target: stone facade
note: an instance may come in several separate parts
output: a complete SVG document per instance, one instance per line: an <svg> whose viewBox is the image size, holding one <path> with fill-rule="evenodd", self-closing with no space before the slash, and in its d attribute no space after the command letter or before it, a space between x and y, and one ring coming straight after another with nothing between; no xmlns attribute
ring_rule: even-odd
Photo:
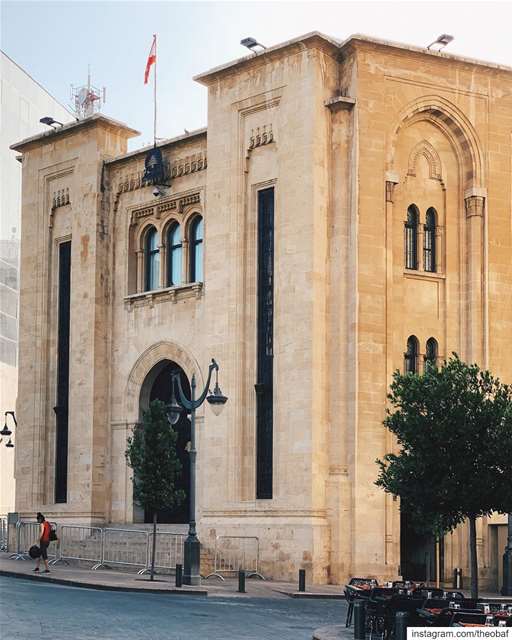
<svg viewBox="0 0 512 640"><path fill-rule="evenodd" d="M101 115L15 145L23 154L23 217L19 391L18 395L17 510L27 515L40 508L61 522L118 523L137 521L124 454L127 436L139 417L160 362L174 362L202 385L212 355L221 365L221 387L230 400L218 419L203 405L198 418L198 476L199 532L203 544L212 548L216 534L259 537L263 573L289 579L303 566L316 582L342 582L352 575L397 576L400 570L400 516L396 503L375 486L376 460L395 446L382 425L392 371L403 366L408 336L417 336L421 370L427 338L436 338L439 359L455 351L511 382L512 280L511 172L512 74L509 68L355 36L342 44L316 32L197 76L208 89L208 128L160 144L169 182L157 197L143 181L145 151L126 153L126 140L136 132ZM274 384L273 498L256 500L255 481L257 193L272 185L275 191ZM56 248L60 240L72 238L68 496L66 504L53 504L55 420L53 412L56 378ZM183 230L183 273L188 272L188 228L197 215L204 217L204 281L167 286L163 267L158 289L144 290L144 236L149 224L158 231L161 264L170 259L165 230L176 220ZM483 585L495 586L505 519L495 516L478 524ZM404 267L404 221L413 202L419 212L417 269ZM466 534L463 527L444 541L445 576L456 566L467 567ZM423 255L426 212L432 206L437 213L435 270L425 271Z"/></svg>

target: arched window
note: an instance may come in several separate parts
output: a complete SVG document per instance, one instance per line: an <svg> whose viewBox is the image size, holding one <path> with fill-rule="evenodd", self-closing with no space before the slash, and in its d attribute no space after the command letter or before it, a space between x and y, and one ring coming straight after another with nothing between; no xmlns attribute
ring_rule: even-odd
<svg viewBox="0 0 512 640"><path fill-rule="evenodd" d="M413 335L408 338L407 343L407 350L405 354L405 373L418 373L418 363L419 343L417 337Z"/></svg>
<svg viewBox="0 0 512 640"><path fill-rule="evenodd" d="M167 236L168 263L167 284L168 286L179 285L182 281L182 248L181 229L179 223L173 223L169 228Z"/></svg>
<svg viewBox="0 0 512 640"><path fill-rule="evenodd" d="M145 271L145 290L150 291L159 288L160 264L160 255L158 243L158 234L155 227L150 227L146 233L144 245Z"/></svg>
<svg viewBox="0 0 512 640"><path fill-rule="evenodd" d="M438 351L438 344L436 340L432 337L427 340L426 347L425 360L426 364L432 366L437 367Z"/></svg>
<svg viewBox="0 0 512 640"><path fill-rule="evenodd" d="M424 267L425 271L432 272L436 272L436 219L437 217L435 208L430 207L427 211L426 216L426 223L424 229Z"/></svg>
<svg viewBox="0 0 512 640"><path fill-rule="evenodd" d="M419 213L417 207L414 205L409 205L407 213L407 219L405 223L405 265L407 269L412 269L416 270L418 268L417 251L417 243L418 227Z"/></svg>
<svg viewBox="0 0 512 640"><path fill-rule="evenodd" d="M190 282L203 282L203 217L197 216L192 222L190 228L190 241L189 245L190 255Z"/></svg>

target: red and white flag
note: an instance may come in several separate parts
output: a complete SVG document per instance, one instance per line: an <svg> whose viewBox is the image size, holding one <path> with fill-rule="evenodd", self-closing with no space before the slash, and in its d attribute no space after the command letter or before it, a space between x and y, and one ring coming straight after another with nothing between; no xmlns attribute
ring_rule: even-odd
<svg viewBox="0 0 512 640"><path fill-rule="evenodd" d="M153 36L153 41L146 65L144 77L144 84L148 84L148 79L151 67L156 61L156 35Z"/></svg>

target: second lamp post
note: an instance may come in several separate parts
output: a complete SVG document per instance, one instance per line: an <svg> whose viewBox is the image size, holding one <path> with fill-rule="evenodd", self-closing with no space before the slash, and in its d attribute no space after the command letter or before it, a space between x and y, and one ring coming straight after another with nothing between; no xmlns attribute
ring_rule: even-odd
<svg viewBox="0 0 512 640"><path fill-rule="evenodd" d="M179 373L172 373L171 386L172 394L170 403L167 410L168 419L171 425L176 425L183 411L190 412L191 434L189 456L190 454L190 510L188 535L184 545L184 562L183 583L187 585L200 585L200 542L197 536L196 527L195 501L196 491L196 458L195 431L196 409L200 407L206 399L209 403L215 415L219 415L228 398L221 393L218 383L218 374L219 366L213 358L209 367L207 384L200 395L196 400L196 379L193 373L191 380L191 399L186 398L182 388ZM216 380L213 394L209 388L213 371L216 371ZM178 390L178 403L175 396L174 388L175 382Z"/></svg>

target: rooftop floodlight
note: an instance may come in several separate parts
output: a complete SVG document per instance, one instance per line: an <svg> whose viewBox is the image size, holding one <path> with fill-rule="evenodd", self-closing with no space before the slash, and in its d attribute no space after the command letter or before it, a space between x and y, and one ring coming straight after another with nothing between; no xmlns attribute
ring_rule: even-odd
<svg viewBox="0 0 512 640"><path fill-rule="evenodd" d="M262 49L266 49L266 47L260 43L254 38L250 37L249 37L242 39L240 42L241 45L244 46L256 54L256 53L259 53L253 49L256 47L261 47Z"/></svg>
<svg viewBox="0 0 512 640"><path fill-rule="evenodd" d="M437 44L441 46L436 50L440 50L449 44L454 38L454 36L447 34L441 34L438 38L427 47L428 51L433 46Z"/></svg>
<svg viewBox="0 0 512 640"><path fill-rule="evenodd" d="M57 125L63 126L63 123L57 121L51 117L48 116L46 117L41 118L39 122L46 125L51 126L54 128L57 128L52 125L58 124Z"/></svg>

